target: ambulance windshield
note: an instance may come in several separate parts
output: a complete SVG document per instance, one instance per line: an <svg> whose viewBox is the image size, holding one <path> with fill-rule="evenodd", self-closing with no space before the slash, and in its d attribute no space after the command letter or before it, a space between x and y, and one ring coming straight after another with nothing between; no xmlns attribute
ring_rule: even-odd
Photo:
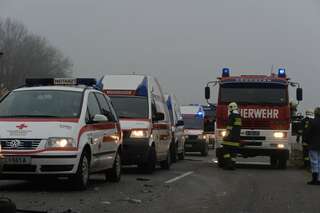
<svg viewBox="0 0 320 213"><path fill-rule="evenodd" d="M288 103L287 90L285 87L281 88L282 87L272 87L268 88L254 87L227 87L224 86L220 88L220 102L225 103L235 102L239 103L250 104L264 104L281 105L285 105Z"/></svg>
<svg viewBox="0 0 320 213"><path fill-rule="evenodd" d="M199 129L203 130L204 126L204 119L199 117L197 117L194 115L188 115L184 114L182 115L184 122L184 128L187 129Z"/></svg>
<svg viewBox="0 0 320 213"><path fill-rule="evenodd" d="M148 106L148 101L147 97L131 96L110 96L110 97L120 119L121 118L148 118L149 113Z"/></svg>
<svg viewBox="0 0 320 213"><path fill-rule="evenodd" d="M11 93L0 102L0 117L24 117L47 118L76 118L80 116L81 107L82 99L82 93L80 92L69 91L47 90L27 90L25 91L15 91Z"/></svg>

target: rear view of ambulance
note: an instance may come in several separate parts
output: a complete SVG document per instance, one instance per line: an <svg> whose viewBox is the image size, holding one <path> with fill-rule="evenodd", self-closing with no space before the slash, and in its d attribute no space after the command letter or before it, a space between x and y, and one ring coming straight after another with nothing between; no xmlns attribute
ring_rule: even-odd
<svg viewBox="0 0 320 213"><path fill-rule="evenodd" d="M161 168L169 169L171 164L170 146L171 144L171 130L168 109L160 86L157 80L151 76L137 75L105 75L101 81L104 92L110 97L117 113L120 119L120 123L124 134L122 159L124 165L138 165L144 172L151 173L155 170L156 163L160 163Z"/></svg>
<svg viewBox="0 0 320 213"><path fill-rule="evenodd" d="M121 131L117 116L105 94L93 87L97 82L93 79L30 79L26 81L26 86L12 91L0 102L0 140L2 149L1 154L5 157L2 178L9 179L14 178L23 179L31 177L47 175L69 177L71 184L78 189L86 188L90 173L104 172L107 180L116 182L120 180L121 172L121 161L120 157L122 142Z"/></svg>

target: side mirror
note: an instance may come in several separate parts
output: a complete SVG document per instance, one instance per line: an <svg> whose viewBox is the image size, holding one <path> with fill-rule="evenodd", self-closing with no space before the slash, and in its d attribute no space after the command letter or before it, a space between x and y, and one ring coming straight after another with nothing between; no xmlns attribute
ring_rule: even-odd
<svg viewBox="0 0 320 213"><path fill-rule="evenodd" d="M296 93L297 102L298 101L302 101L303 99L303 89L301 88L297 88Z"/></svg>
<svg viewBox="0 0 320 213"><path fill-rule="evenodd" d="M158 112L157 112L154 117L153 120L156 121L162 121L166 118L165 117L164 113Z"/></svg>
<svg viewBox="0 0 320 213"><path fill-rule="evenodd" d="M107 122L108 120L108 119L105 115L97 114L96 114L93 119L92 121L95 123Z"/></svg>
<svg viewBox="0 0 320 213"><path fill-rule="evenodd" d="M206 100L210 99L210 95L211 97L210 92L210 87L206 86L208 87L205 87L205 99L208 99Z"/></svg>
<svg viewBox="0 0 320 213"><path fill-rule="evenodd" d="M178 120L176 126L184 126L184 121L182 120Z"/></svg>

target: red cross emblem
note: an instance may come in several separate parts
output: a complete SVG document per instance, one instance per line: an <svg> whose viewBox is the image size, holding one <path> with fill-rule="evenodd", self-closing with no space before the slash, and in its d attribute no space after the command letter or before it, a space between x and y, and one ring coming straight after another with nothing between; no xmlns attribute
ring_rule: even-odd
<svg viewBox="0 0 320 213"><path fill-rule="evenodd" d="M28 127L26 124L21 124L17 126L16 127L21 130Z"/></svg>

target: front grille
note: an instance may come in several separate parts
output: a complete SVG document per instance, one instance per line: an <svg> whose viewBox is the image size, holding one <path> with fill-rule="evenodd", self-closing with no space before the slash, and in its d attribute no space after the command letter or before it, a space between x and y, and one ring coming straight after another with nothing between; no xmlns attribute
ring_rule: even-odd
<svg viewBox="0 0 320 213"><path fill-rule="evenodd" d="M32 150L36 149L39 145L41 141L41 139L0 139L1 146L3 150Z"/></svg>
<svg viewBox="0 0 320 213"><path fill-rule="evenodd" d="M241 136L241 140L254 140L252 141L259 140L266 140L266 137L262 136Z"/></svg>
<svg viewBox="0 0 320 213"><path fill-rule="evenodd" d="M196 135L189 135L188 138L192 140L194 140L198 139L198 136Z"/></svg>
<svg viewBox="0 0 320 213"><path fill-rule="evenodd" d="M72 170L74 166L72 165L42 165L41 167L41 171L44 172L61 172L72 171Z"/></svg>
<svg viewBox="0 0 320 213"><path fill-rule="evenodd" d="M3 171L6 172L35 172L36 170L36 166L34 165L4 165L3 167Z"/></svg>

